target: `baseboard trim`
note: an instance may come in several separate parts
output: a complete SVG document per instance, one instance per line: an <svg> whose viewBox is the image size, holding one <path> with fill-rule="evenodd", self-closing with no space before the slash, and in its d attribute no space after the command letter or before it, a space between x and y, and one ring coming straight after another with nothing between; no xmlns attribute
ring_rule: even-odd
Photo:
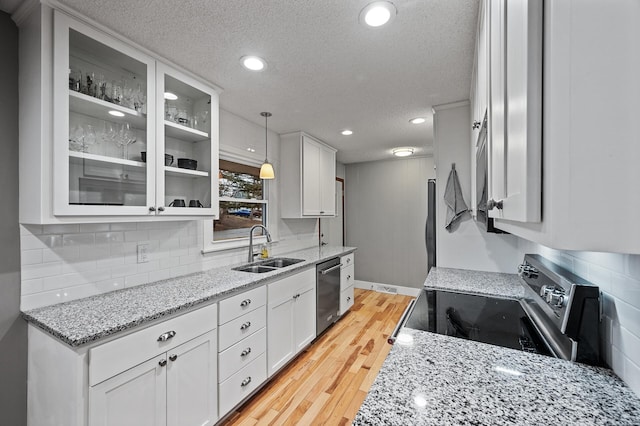
<svg viewBox="0 0 640 426"><path fill-rule="evenodd" d="M420 288L415 288L402 286L358 280L354 280L354 287L357 288L376 291L386 293L395 293L415 297L419 296Z"/></svg>

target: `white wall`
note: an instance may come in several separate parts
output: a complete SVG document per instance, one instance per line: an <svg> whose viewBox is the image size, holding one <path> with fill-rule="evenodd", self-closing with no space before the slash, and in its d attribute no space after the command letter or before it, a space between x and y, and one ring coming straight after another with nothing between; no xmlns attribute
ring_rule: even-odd
<svg viewBox="0 0 640 426"><path fill-rule="evenodd" d="M429 157L412 158L350 164L346 165L345 193L346 229L346 245L357 246L355 274L357 280L416 288L422 286L427 276L427 261L424 235L425 231L427 190L427 179L434 177L433 158Z"/></svg>
<svg viewBox="0 0 640 426"><path fill-rule="evenodd" d="M20 227L22 286L21 308L25 310L129 287L212 268L246 261L246 248L203 254L203 221L179 221L175 222L156 222L55 225L29 225ZM270 229L279 241L273 248L274 254L317 245L317 219L279 220L279 209L277 173L279 164L279 136L273 132L269 133L269 158L274 164L277 179L269 184L269 213L274 220ZM264 127L248 121L221 109L220 114L220 129L221 151L228 153L229 158L252 158L261 163L264 159ZM140 242L148 244L150 262L137 264L137 246ZM247 151L248 146L257 150L253 155Z"/></svg>
<svg viewBox="0 0 640 426"><path fill-rule="evenodd" d="M511 235L489 234L467 213L456 230L451 233L445 230L446 206L443 200L447 181L452 163L456 163L456 169L466 204L471 208L471 168L470 142L471 123L469 102L464 102L434 107L434 147L436 168L437 198L436 265L442 267L513 273L517 272L517 265L522 262L523 255L517 245L517 238Z"/></svg>
<svg viewBox="0 0 640 426"><path fill-rule="evenodd" d="M519 239L519 249L526 253L538 253L578 275L598 285L603 293L603 321L601 325L603 355L607 364L640 396L640 255L610 253L555 250L523 239Z"/></svg>

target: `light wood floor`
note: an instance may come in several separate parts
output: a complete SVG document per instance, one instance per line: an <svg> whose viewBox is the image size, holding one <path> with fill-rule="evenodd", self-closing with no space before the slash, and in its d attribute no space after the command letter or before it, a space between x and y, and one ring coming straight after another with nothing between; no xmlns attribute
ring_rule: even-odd
<svg viewBox="0 0 640 426"><path fill-rule="evenodd" d="M312 425L344 425L351 424L391 347L386 341L412 297L379 293L355 288L355 303L350 311L288 366L274 377L270 383L231 416L224 425L280 425L289 424Z"/></svg>

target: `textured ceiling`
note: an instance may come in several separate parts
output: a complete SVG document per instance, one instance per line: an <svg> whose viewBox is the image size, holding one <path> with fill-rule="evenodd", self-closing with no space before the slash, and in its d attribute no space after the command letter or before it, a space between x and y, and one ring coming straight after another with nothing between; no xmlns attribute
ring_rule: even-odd
<svg viewBox="0 0 640 426"><path fill-rule="evenodd" d="M468 98L478 0L393 0L399 13L389 25L378 28L366 28L358 22L359 11L371 0L192 0L188 1L152 0L59 0L65 4L225 89L220 98L222 108L261 125L260 111L272 111L269 128L281 133L303 130L339 149L338 160L347 163L389 158L390 149L397 146L415 146L421 154L431 152L433 144L431 106ZM252 54L265 58L269 67L259 74L241 68L239 57ZM429 117L427 124L411 125L407 120L417 116ZM346 137L339 134L343 128L353 129L354 135Z"/></svg>
<svg viewBox="0 0 640 426"><path fill-rule="evenodd" d="M10 14L14 13L23 0L0 0L0 11L3 11Z"/></svg>

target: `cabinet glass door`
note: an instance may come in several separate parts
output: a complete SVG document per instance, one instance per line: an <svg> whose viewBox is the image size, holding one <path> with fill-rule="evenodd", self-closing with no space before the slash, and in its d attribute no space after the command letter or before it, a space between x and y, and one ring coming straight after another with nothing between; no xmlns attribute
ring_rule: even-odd
<svg viewBox="0 0 640 426"><path fill-rule="evenodd" d="M158 108L164 111L164 118L158 121L157 129L158 141L158 152L156 164L159 171L156 187L157 191L156 198L159 214L218 217L218 97L215 91L196 80L180 73L158 62L157 88Z"/></svg>
<svg viewBox="0 0 640 426"><path fill-rule="evenodd" d="M56 11L54 20L54 214L59 215L139 215L154 214L149 209L155 205L153 184L155 152L154 148L155 132L153 115L155 111L155 61L123 43Z"/></svg>

